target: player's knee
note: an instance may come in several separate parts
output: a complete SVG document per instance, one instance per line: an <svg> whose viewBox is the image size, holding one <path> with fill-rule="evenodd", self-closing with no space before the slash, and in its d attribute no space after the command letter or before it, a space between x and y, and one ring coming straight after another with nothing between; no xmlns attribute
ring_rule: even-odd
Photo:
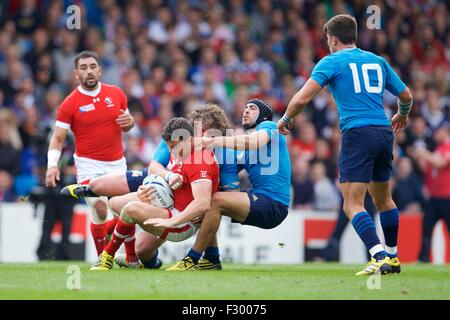
<svg viewBox="0 0 450 320"><path fill-rule="evenodd" d="M356 203L348 201L344 201L343 208L344 212L349 219L352 219L357 213L365 210L364 207L365 206L361 203Z"/></svg>
<svg viewBox="0 0 450 320"><path fill-rule="evenodd" d="M113 197L108 200L108 205L111 210L113 213L114 214L118 216L120 215L121 208L120 203L117 198Z"/></svg>
<svg viewBox="0 0 450 320"><path fill-rule="evenodd" d="M219 211L223 209L225 204L224 197L220 192L216 192L218 193L213 194L211 202L211 206L209 211L214 211L214 212L219 210Z"/></svg>
<svg viewBox="0 0 450 320"><path fill-rule="evenodd" d="M143 261L146 261L152 258L155 252L155 251L152 245L147 242L137 240L135 246L135 250L138 258Z"/></svg>
<svg viewBox="0 0 450 320"><path fill-rule="evenodd" d="M94 192L98 194L102 193L100 191L99 193L101 186L101 180L98 178L93 178L95 179L91 179L89 183L89 188Z"/></svg>
<svg viewBox="0 0 450 320"><path fill-rule="evenodd" d="M387 198L379 199L374 199L374 203L376 207L379 212L382 212L390 210L395 207L395 204L391 197L385 197Z"/></svg>
<svg viewBox="0 0 450 320"><path fill-rule="evenodd" d="M108 206L106 202L100 199L95 202L94 207L96 211L98 216L101 220L105 220L107 217L107 212Z"/></svg>
<svg viewBox="0 0 450 320"><path fill-rule="evenodd" d="M125 205L123 210L122 213L126 213L128 216L132 218L135 217L139 210L140 206L139 207L139 202L135 201L131 201Z"/></svg>

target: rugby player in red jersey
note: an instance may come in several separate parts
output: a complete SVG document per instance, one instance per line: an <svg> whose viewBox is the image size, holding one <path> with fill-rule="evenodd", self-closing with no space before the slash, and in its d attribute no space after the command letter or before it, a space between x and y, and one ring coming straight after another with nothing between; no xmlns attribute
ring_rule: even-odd
<svg viewBox="0 0 450 320"><path fill-rule="evenodd" d="M150 192L138 192L140 201L132 201L125 205L120 213L120 217L111 240L101 255L100 265L92 267L91 270L108 270L113 267L115 254L125 239L134 232L135 224L139 224L143 230L164 240L176 242L186 240L195 234L199 228L199 224L192 222L204 214L210 207L212 194L217 192L219 184L219 168L213 152L209 150L194 150L193 137L194 131L192 126L186 118L174 118L164 128L163 137L171 152L171 158L168 167L171 171L183 177L183 186L174 191L174 209L159 208L148 203L152 196ZM150 218L159 218L170 219L171 225L163 228L144 224ZM178 224L176 219L182 215L188 222Z"/></svg>
<svg viewBox="0 0 450 320"><path fill-rule="evenodd" d="M134 121L128 110L127 99L124 93L120 88L99 82L102 72L97 55L93 52L83 51L75 59L75 72L80 84L64 100L58 109L56 120L48 151L48 168L46 174L46 187L55 187L60 179L60 171L58 167L58 163L67 134L71 130L75 138L75 149L74 158L77 171L77 183L87 183L94 177L114 172L126 172L126 164L122 144L122 132L128 132L134 125ZM107 198L85 198L91 209L91 231L98 255L102 252L106 244ZM134 250L134 243L131 239L127 245Z"/></svg>

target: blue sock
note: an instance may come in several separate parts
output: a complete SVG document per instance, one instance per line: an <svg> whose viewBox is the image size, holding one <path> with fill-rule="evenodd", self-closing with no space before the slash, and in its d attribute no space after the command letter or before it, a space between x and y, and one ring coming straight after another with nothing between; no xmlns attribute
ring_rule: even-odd
<svg viewBox="0 0 450 320"><path fill-rule="evenodd" d="M385 239L386 250L389 257L392 258L397 256L397 245L399 222L399 213L397 207L388 211L380 212L380 218L383 231Z"/></svg>
<svg viewBox="0 0 450 320"><path fill-rule="evenodd" d="M142 261L141 259L141 262L144 266L144 268L150 269L154 268L155 264L156 264L159 252L157 249L156 252L153 257L150 260L146 261Z"/></svg>
<svg viewBox="0 0 450 320"><path fill-rule="evenodd" d="M204 258L208 260L214 264L219 264L221 263L219 250L218 247L209 247L205 250L204 257Z"/></svg>
<svg viewBox="0 0 450 320"><path fill-rule="evenodd" d="M386 256L386 252L384 251L379 239L376 233L375 225L372 219L367 212L359 212L353 217L352 221L352 225L370 253L376 260L380 260Z"/></svg>
<svg viewBox="0 0 450 320"><path fill-rule="evenodd" d="M187 256L191 257L194 263L197 264L198 264L198 262L201 257L201 253L196 252L195 250L191 248L187 255Z"/></svg>

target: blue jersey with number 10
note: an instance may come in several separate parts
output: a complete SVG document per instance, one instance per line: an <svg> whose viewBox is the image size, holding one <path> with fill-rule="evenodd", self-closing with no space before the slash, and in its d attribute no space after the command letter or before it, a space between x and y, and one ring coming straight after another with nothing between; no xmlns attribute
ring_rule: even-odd
<svg viewBox="0 0 450 320"><path fill-rule="evenodd" d="M336 102L340 118L340 128L342 132L348 129L352 128L376 125L389 126L390 122L385 114L383 104L383 99L384 89L386 89L396 96L405 89L406 86L385 59L370 52L362 50L358 48L348 48L331 54L323 58L315 67L312 72L311 77L314 80L322 87L327 85Z"/></svg>

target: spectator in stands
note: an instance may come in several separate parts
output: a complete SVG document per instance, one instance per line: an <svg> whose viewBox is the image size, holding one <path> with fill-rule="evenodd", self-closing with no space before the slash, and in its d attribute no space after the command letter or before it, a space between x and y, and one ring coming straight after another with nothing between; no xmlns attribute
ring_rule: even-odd
<svg viewBox="0 0 450 320"><path fill-rule="evenodd" d="M326 175L326 168L323 162L317 162L312 165L311 170L311 176L314 186L314 198L313 209L320 211L332 211L337 210L339 203L339 199L337 191L333 183Z"/></svg>
<svg viewBox="0 0 450 320"><path fill-rule="evenodd" d="M14 202L16 197L15 196L13 185L13 177L10 173L6 172L8 171L0 170L0 203L3 202Z"/></svg>
<svg viewBox="0 0 450 320"><path fill-rule="evenodd" d="M15 120L14 114L6 109L1 109L0 113L0 170L8 172L10 175L14 176L18 174L20 170L20 163L22 143L18 134L16 125Z"/></svg>
<svg viewBox="0 0 450 320"><path fill-rule="evenodd" d="M305 159L299 157L292 161L292 171L293 205L294 209L312 209L314 201L314 185L309 173L310 171L310 166L309 162Z"/></svg>
<svg viewBox="0 0 450 320"><path fill-rule="evenodd" d="M423 221L422 240L422 245L419 260L423 262L428 262L431 244L431 239L434 227L438 220L443 219L447 227L447 230L450 231L450 143L450 126L444 125L435 131L434 138L437 147L435 151L431 152L426 149L417 149L413 151L412 156L418 161L426 176L426 185L430 197L428 209L425 213Z"/></svg>
<svg viewBox="0 0 450 320"><path fill-rule="evenodd" d="M426 201L422 189L422 183L418 176L414 173L411 159L407 157L401 157L396 164L396 168L393 180L393 184L392 188L393 192L393 198L400 212L404 211L415 212L422 212L426 205Z"/></svg>

